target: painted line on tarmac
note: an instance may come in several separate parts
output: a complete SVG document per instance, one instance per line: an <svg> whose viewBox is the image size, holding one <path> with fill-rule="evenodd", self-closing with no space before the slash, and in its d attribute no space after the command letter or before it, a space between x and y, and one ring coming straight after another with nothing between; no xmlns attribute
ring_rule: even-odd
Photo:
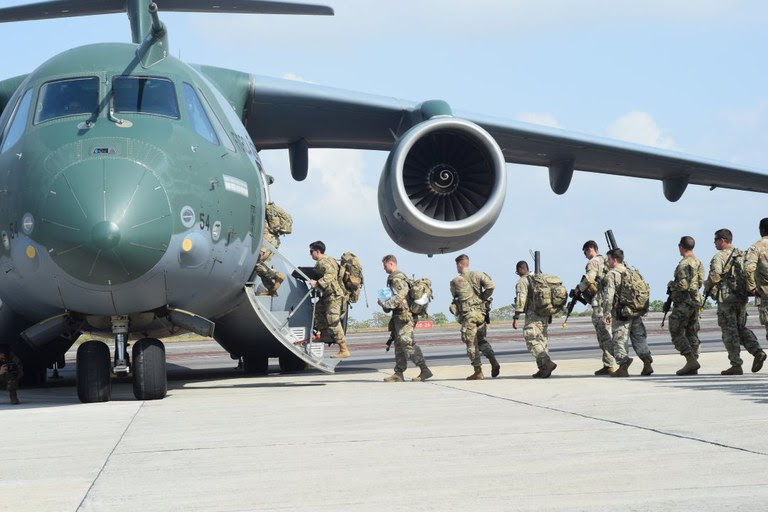
<svg viewBox="0 0 768 512"><path fill-rule="evenodd" d="M81 510L85 501L110 460L116 449L120 444L137 416L142 409L146 401L142 401L140 405L135 412L128 423L117 441L103 463L96 476L89 487L78 506L75 512Z"/></svg>
<svg viewBox="0 0 768 512"><path fill-rule="evenodd" d="M429 382L429 384L450 389L497 399L517 404L560 413L592 420L651 432L666 436L698 442L719 447L748 453L763 456L768 456L768 453L748 449L707 440L705 439L668 432L654 428L589 415L557 408L499 396L488 393L464 389L436 382Z"/></svg>

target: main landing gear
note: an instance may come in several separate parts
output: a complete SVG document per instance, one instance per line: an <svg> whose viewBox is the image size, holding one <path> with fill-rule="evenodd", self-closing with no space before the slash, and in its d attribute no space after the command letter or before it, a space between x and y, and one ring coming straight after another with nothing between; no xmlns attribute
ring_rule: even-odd
<svg viewBox="0 0 768 512"><path fill-rule="evenodd" d="M113 371L116 376L133 375L133 395L140 400L163 399L167 393L167 381L164 344L159 340L152 338L143 338L134 343L131 357L128 356L128 317L115 315L112 319L112 328L115 338L114 365L110 364L110 348L103 342L95 340L87 341L79 346L77 353L77 393L81 402L86 403L110 401L112 392L111 378Z"/></svg>

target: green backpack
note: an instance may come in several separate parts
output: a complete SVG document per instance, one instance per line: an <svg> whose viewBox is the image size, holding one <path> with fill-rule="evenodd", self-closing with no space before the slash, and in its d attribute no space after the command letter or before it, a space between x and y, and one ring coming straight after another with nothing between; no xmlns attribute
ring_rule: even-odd
<svg viewBox="0 0 768 512"><path fill-rule="evenodd" d="M410 311L416 318L427 315L428 306L433 298L432 285L431 280L427 278L421 278L413 280L409 280L409 285L408 302Z"/></svg>
<svg viewBox="0 0 768 512"><path fill-rule="evenodd" d="M339 268L339 281L343 288L348 294L350 303L356 303L359 299L361 290L364 282L362 265L360 260L353 252L345 252L341 257Z"/></svg>
<svg viewBox="0 0 768 512"><path fill-rule="evenodd" d="M266 205L265 213L268 229L274 234L278 236L292 233L292 216L286 211L272 202L271 202Z"/></svg>
<svg viewBox="0 0 768 512"><path fill-rule="evenodd" d="M620 317L628 319L641 317L647 313L649 309L650 288L648 284L637 269L628 267L622 276L622 280L617 293L617 311Z"/></svg>
<svg viewBox="0 0 768 512"><path fill-rule="evenodd" d="M728 268L724 270L724 275L727 285L734 294L741 298L746 298L748 294L747 287L747 279L745 267L745 252L734 248L728 264Z"/></svg>
<svg viewBox="0 0 768 512"><path fill-rule="evenodd" d="M568 293L562 281L557 275L541 274L536 274L530 275L530 281L532 289L531 299L533 303L532 306L535 313L540 316L551 316L564 308L568 298Z"/></svg>

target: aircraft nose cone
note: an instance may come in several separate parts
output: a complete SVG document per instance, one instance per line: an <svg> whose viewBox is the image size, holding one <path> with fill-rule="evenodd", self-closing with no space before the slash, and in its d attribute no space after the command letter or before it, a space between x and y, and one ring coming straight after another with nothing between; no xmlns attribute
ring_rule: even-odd
<svg viewBox="0 0 768 512"><path fill-rule="evenodd" d="M134 159L93 157L82 160L69 166L55 176L41 208L38 225L32 236L45 247L53 260L64 272L84 282L103 285L114 285L134 280L153 268L166 252L173 229L170 206L166 192L151 168Z"/></svg>
<svg viewBox="0 0 768 512"><path fill-rule="evenodd" d="M120 229L118 225L113 222L107 221L103 221L94 225L91 234L91 238L93 245L100 249L105 251L110 250L117 246L120 240Z"/></svg>

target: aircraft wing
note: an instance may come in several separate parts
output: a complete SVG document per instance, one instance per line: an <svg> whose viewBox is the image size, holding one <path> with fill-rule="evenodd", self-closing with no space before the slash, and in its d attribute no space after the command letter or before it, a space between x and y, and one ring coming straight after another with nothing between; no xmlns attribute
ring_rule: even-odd
<svg viewBox="0 0 768 512"><path fill-rule="evenodd" d="M549 167L552 186L556 193L564 193L570 182L570 173L575 170L661 180L668 199L677 200L688 183L716 187L763 192L768 192L768 175L759 169L687 155L681 153L521 122L453 111L454 116L474 122L489 132L499 145L506 162ZM257 149L288 148L298 141L306 141L307 147L346 148L390 150L398 138L411 127L428 119L432 102L418 103L386 97L369 95L315 85L310 83L251 75L247 111L247 127Z"/></svg>

